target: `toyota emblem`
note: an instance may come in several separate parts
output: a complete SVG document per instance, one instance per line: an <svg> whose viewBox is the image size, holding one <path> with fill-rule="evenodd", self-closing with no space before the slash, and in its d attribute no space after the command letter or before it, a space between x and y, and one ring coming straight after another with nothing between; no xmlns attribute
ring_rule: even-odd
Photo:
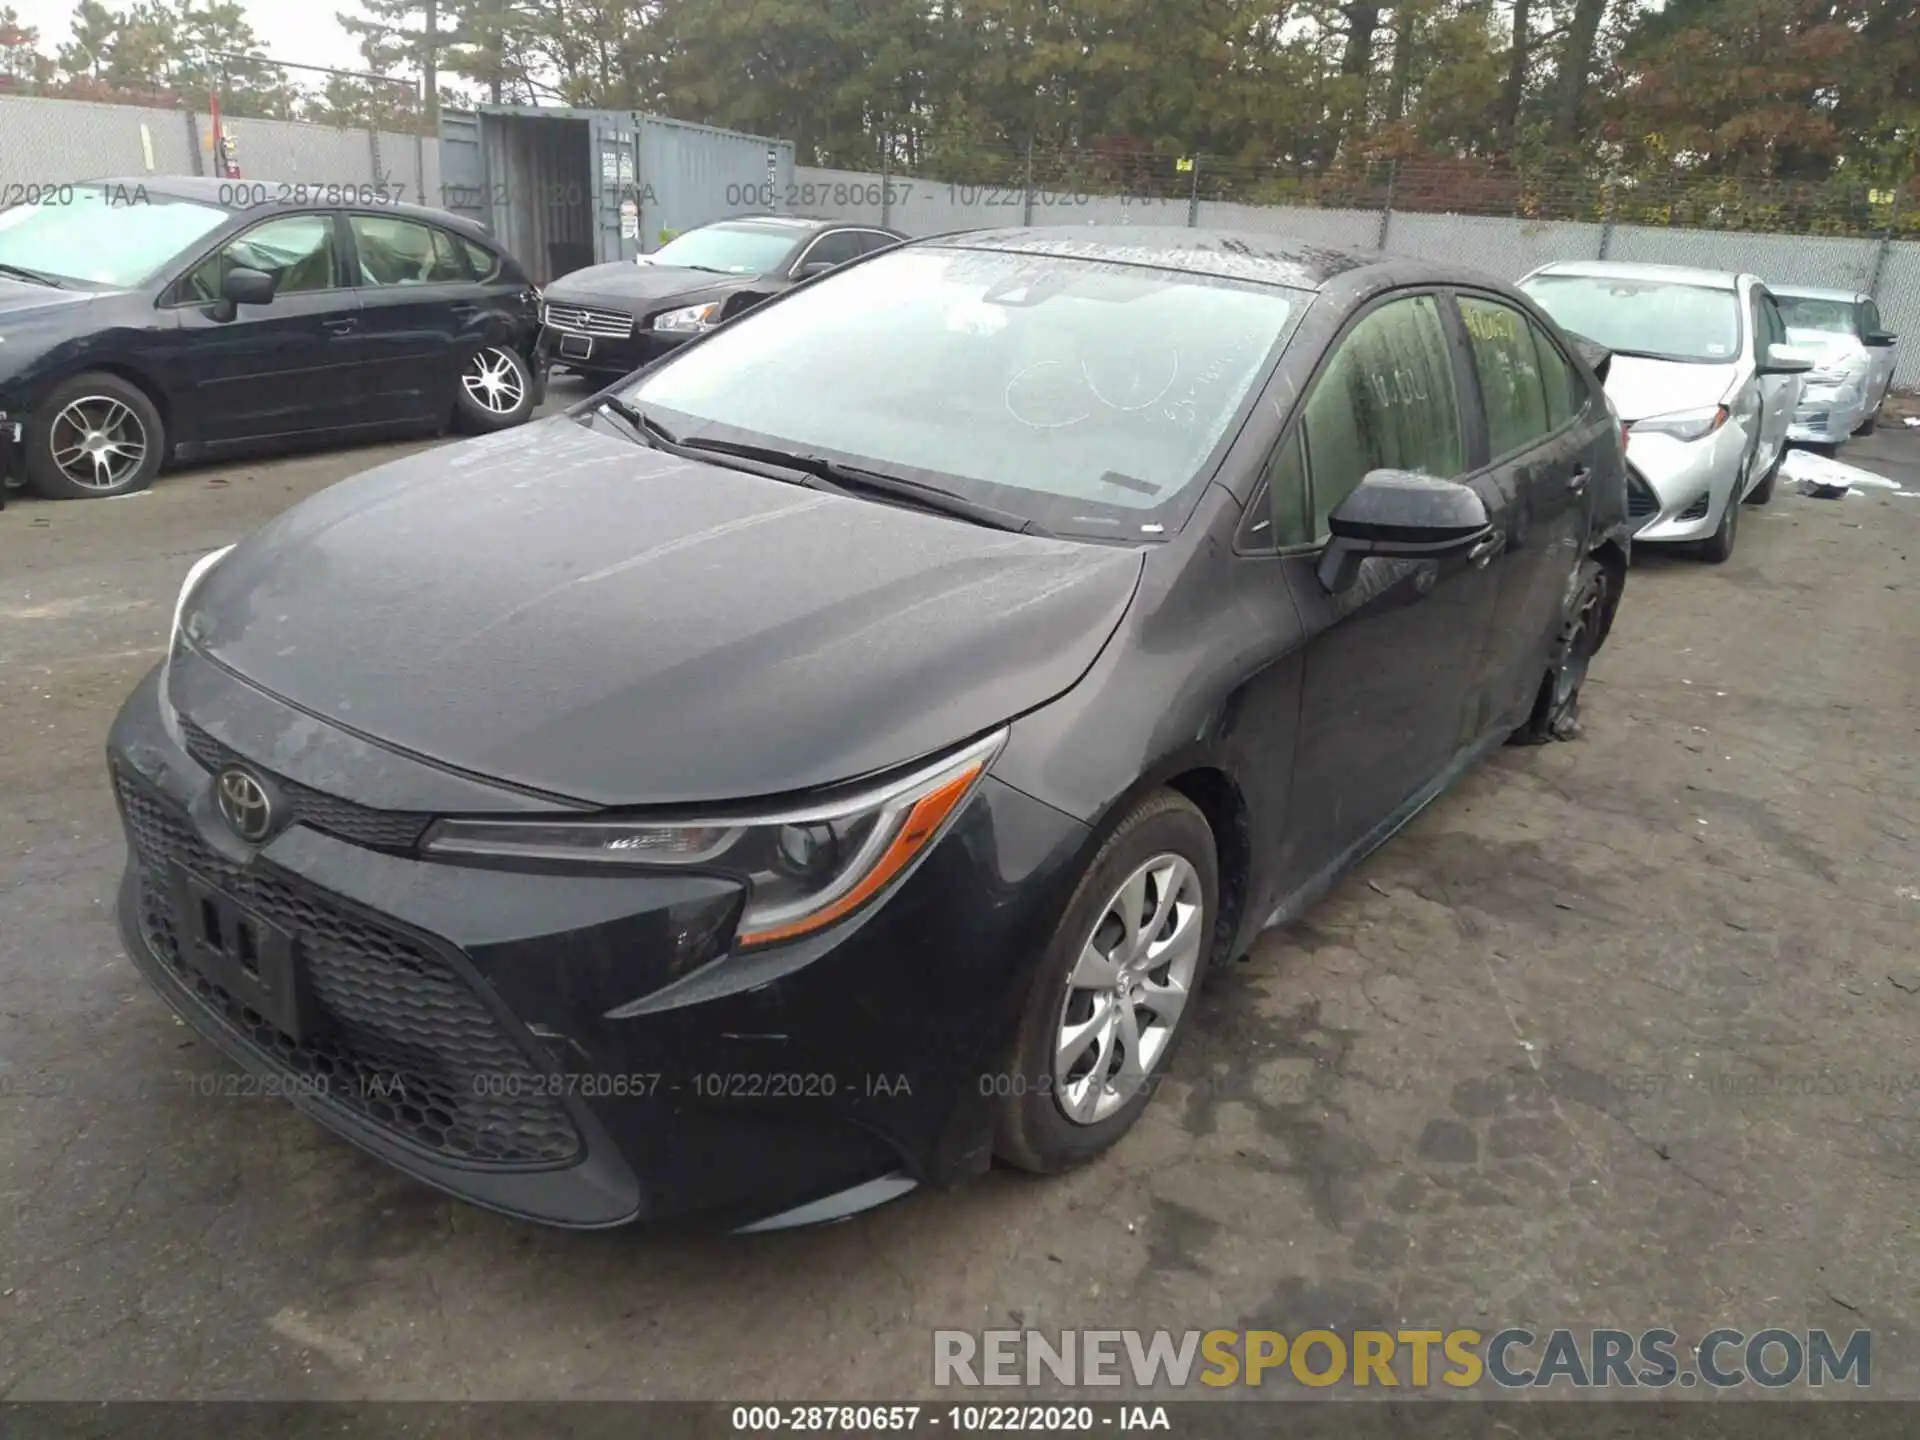
<svg viewBox="0 0 1920 1440"><path fill-rule="evenodd" d="M220 814L237 836L251 843L259 843L270 834L276 818L270 796L259 780L243 768L230 766L219 772L215 782L215 798Z"/></svg>

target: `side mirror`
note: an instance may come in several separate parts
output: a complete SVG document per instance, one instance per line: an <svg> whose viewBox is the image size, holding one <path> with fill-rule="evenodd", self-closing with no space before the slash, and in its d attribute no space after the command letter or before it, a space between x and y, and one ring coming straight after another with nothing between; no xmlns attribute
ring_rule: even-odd
<svg viewBox="0 0 1920 1440"><path fill-rule="evenodd" d="M222 284L222 294L224 299L236 305L267 305L273 301L277 285L276 277L262 271L243 267L236 267L225 274Z"/></svg>
<svg viewBox="0 0 1920 1440"><path fill-rule="evenodd" d="M214 307L214 318L223 323L234 319L240 305L263 306L273 301L278 279L268 273L244 267L236 267L226 273L222 281L222 298Z"/></svg>
<svg viewBox="0 0 1920 1440"><path fill-rule="evenodd" d="M1383 469L1370 472L1329 516L1330 538L1318 567L1318 578L1329 593L1338 594L1353 586L1362 560L1370 556L1438 559L1470 551L1494 538L1485 502L1470 486L1413 472Z"/></svg>
<svg viewBox="0 0 1920 1440"><path fill-rule="evenodd" d="M1761 375L1786 375L1805 374L1814 368L1813 359L1804 351L1788 345L1774 344L1768 347L1756 371Z"/></svg>
<svg viewBox="0 0 1920 1440"><path fill-rule="evenodd" d="M1875 348L1891 348L1897 343L1898 337L1895 333L1880 330L1868 332L1864 339L1865 345Z"/></svg>
<svg viewBox="0 0 1920 1440"><path fill-rule="evenodd" d="M795 278L801 280L809 279L829 272L837 267L835 262L816 260L807 262L799 267L795 273Z"/></svg>

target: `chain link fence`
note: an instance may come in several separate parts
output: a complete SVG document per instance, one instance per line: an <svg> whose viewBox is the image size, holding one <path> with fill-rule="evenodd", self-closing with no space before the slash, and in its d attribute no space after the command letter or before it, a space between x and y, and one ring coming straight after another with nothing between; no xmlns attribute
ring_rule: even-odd
<svg viewBox="0 0 1920 1440"><path fill-rule="evenodd" d="M109 178L141 179L174 176L214 176L281 187L373 187L395 198L430 204L439 193L438 140L425 134L404 91L399 102L380 105L384 123L329 124L232 113L247 106L226 97L219 123L230 168L216 154L212 95L155 94L153 104L112 103L32 95L0 95L0 206L33 201L48 190L82 181ZM287 75L309 68L255 63L256 70ZM278 87L297 104L302 93L289 78Z"/></svg>
<svg viewBox="0 0 1920 1440"><path fill-rule="evenodd" d="M1871 293L1889 327L1910 338L1900 348L1896 384L1920 388L1920 187L1852 182L1745 181L1682 174L1608 176L1571 166L1519 169L1473 161L1380 161L1323 170L1219 157L1036 146L932 147L910 154L896 143L879 171L797 167L772 209L884 225L915 235L995 226L1116 224L1235 229L1358 251L1382 251L1469 265L1511 280L1549 260L1605 258L1753 271L1776 283L1835 286ZM0 203L18 203L39 187L112 176L217 174L210 113L181 96L147 106L0 94ZM242 179L280 186L374 185L399 198L435 203L441 192L438 140L425 135L405 86L361 76L362 101L377 121L342 125L236 115L230 101L222 125ZM756 187L734 185L730 194L685 198L701 213L721 215L768 209ZM314 68L253 62L253 82L279 75L286 93Z"/></svg>

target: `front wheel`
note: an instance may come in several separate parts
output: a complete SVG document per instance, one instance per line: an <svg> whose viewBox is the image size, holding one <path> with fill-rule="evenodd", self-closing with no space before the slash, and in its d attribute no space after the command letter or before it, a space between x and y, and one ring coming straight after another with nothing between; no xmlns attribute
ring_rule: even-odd
<svg viewBox="0 0 1920 1440"><path fill-rule="evenodd" d="M1609 593L1608 574L1595 560L1583 560L1574 601L1556 644L1553 665L1542 685L1529 719L1510 738L1513 744L1528 745L1573 739L1578 733L1580 699L1590 664L1605 634Z"/></svg>
<svg viewBox="0 0 1920 1440"><path fill-rule="evenodd" d="M508 346L488 346L479 350L461 366L455 416L464 430L484 433L508 428L526 422L535 407L535 383L525 358Z"/></svg>
<svg viewBox="0 0 1920 1440"><path fill-rule="evenodd" d="M1788 448L1784 440L1777 450L1775 458L1764 477L1746 498L1745 503L1758 506L1767 504L1774 495L1778 475L1784 463Z"/></svg>
<svg viewBox="0 0 1920 1440"><path fill-rule="evenodd" d="M1724 505L1721 519L1715 531L1702 545L1701 553L1709 563L1718 564L1725 563L1733 554L1737 537L1739 514L1742 508L1741 492L1749 469L1743 467L1741 477L1737 480Z"/></svg>
<svg viewBox="0 0 1920 1440"><path fill-rule="evenodd" d="M26 469L29 487L48 499L105 498L147 489L160 468L165 451L164 425L152 400L139 387L112 373L96 372L79 375L59 384L36 408L26 434Z"/></svg>
<svg viewBox="0 0 1920 1440"><path fill-rule="evenodd" d="M1202 813L1182 795L1165 789L1141 799L1117 825L1086 870L1048 946L1025 1006L1008 1073L991 1078L1002 1097L995 1152L1005 1163L1035 1173L1056 1173L1086 1163L1113 1145L1144 1111L1191 1014L1208 959L1218 902L1218 862L1214 837Z"/></svg>

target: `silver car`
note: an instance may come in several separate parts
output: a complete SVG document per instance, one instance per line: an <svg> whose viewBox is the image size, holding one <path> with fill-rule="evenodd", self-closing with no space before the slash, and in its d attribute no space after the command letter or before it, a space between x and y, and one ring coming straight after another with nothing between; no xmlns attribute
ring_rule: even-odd
<svg viewBox="0 0 1920 1440"><path fill-rule="evenodd" d="M1770 498L1810 357L1791 348L1781 310L1758 276L1662 265L1598 262L1551 263L1528 274L1519 285L1564 328L1612 351L1605 392L1627 429L1630 510L1637 542L1702 542L1706 558L1723 562L1733 551L1741 500L1761 504Z"/></svg>
<svg viewBox="0 0 1920 1440"><path fill-rule="evenodd" d="M1788 434L1791 441L1825 448L1838 446L1854 434L1871 432L1894 379L1896 337L1884 329L1876 303L1870 295L1847 290L1781 286L1770 287L1780 307L1792 345L1807 352L1815 362Z"/></svg>

